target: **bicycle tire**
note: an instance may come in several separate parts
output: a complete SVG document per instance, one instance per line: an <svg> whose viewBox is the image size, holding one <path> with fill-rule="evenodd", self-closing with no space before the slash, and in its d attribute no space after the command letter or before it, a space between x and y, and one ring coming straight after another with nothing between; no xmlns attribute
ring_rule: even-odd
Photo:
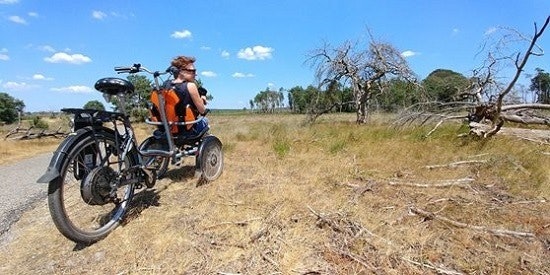
<svg viewBox="0 0 550 275"><path fill-rule="evenodd" d="M61 163L53 166L59 167L59 176L50 182L48 188L48 204L51 216L57 229L67 238L77 243L91 244L104 238L120 224L134 194L134 183L118 188L117 193L122 201L116 202L101 201L107 191L107 184L103 183L95 185L95 180L109 180L110 174L102 171L111 171L115 173L119 170L106 167L117 166L116 145L121 143L115 140L114 132L104 131L80 131L73 145L68 148L64 158L57 158ZM122 168L135 165L137 160L136 152L132 150L121 163ZM87 190L94 194L95 202L83 201L87 193L82 190ZM105 179L101 179L102 175Z"/></svg>
<svg viewBox="0 0 550 275"><path fill-rule="evenodd" d="M200 173L200 181L204 181L208 182L216 179L223 173L224 162L222 144L219 139L211 135L206 137L202 140L197 158L197 168Z"/></svg>
<svg viewBox="0 0 550 275"><path fill-rule="evenodd" d="M149 137L141 143L140 148L141 151L154 150L159 150L168 151L168 146L167 141L158 139L154 137ZM168 169L170 158L166 157L156 156L152 164L148 167L156 170L157 179L164 177ZM150 162L150 158L154 157L143 157L143 163L147 164Z"/></svg>

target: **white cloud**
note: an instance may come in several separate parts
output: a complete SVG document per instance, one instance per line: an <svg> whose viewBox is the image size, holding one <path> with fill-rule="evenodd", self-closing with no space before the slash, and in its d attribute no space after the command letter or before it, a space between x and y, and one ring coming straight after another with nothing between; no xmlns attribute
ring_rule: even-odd
<svg viewBox="0 0 550 275"><path fill-rule="evenodd" d="M51 53L55 52L55 49L52 47L48 45L45 45L37 47L40 49L38 50L40 50L48 52L53 52Z"/></svg>
<svg viewBox="0 0 550 275"><path fill-rule="evenodd" d="M237 78L243 78L254 77L254 75L250 73L247 74L243 73L237 72L233 74L232 77Z"/></svg>
<svg viewBox="0 0 550 275"><path fill-rule="evenodd" d="M107 18L107 14L101 11L94 11L96 10L92 11L92 17L95 19L101 20L105 18L106 16Z"/></svg>
<svg viewBox="0 0 550 275"><path fill-rule="evenodd" d="M211 50L211 47L205 46L201 46L200 48L201 50L205 50L206 51Z"/></svg>
<svg viewBox="0 0 550 275"><path fill-rule="evenodd" d="M32 78L32 79L37 80L53 80L53 78L49 77L45 77L44 75L40 74L34 74Z"/></svg>
<svg viewBox="0 0 550 275"><path fill-rule="evenodd" d="M15 16L10 16L9 15L8 20L18 24L21 24L25 25L27 24L26 20L22 18L19 16L13 15Z"/></svg>
<svg viewBox="0 0 550 275"><path fill-rule="evenodd" d="M207 77L215 77L218 75L215 72L211 71L205 71L201 72L201 75Z"/></svg>
<svg viewBox="0 0 550 275"><path fill-rule="evenodd" d="M401 55L402 57L406 58L418 55L419 53L409 50L402 52Z"/></svg>
<svg viewBox="0 0 550 275"><path fill-rule="evenodd" d="M29 11L28 16L33 17L38 17L39 16L37 12L30 12Z"/></svg>
<svg viewBox="0 0 550 275"><path fill-rule="evenodd" d="M1 50L0 48L0 60L4 61L8 61L10 59L8 55L7 54L8 50L6 48L2 48Z"/></svg>
<svg viewBox="0 0 550 275"><path fill-rule="evenodd" d="M80 54L68 54L64 52L58 52L53 55L49 57L44 58L45 61L51 63L62 63L79 64L88 63L92 61L90 58L84 55Z"/></svg>
<svg viewBox="0 0 550 275"><path fill-rule="evenodd" d="M0 0L0 4L15 4L19 2L19 0Z"/></svg>
<svg viewBox="0 0 550 275"><path fill-rule="evenodd" d="M23 91L38 87L35 85L31 85L27 83L23 82L17 82L9 81L2 85L2 88L12 91Z"/></svg>
<svg viewBox="0 0 550 275"><path fill-rule="evenodd" d="M52 91L60 92L73 93L90 93L94 91L95 90L91 88L86 86L81 86L75 85L73 86L64 87L58 88L51 88Z"/></svg>
<svg viewBox="0 0 550 275"><path fill-rule="evenodd" d="M238 53L238 58L249 60L262 60L269 59L272 57L272 53L274 50L273 48L261 46L257 45L259 46L250 47L244 48L246 49L241 49Z"/></svg>
<svg viewBox="0 0 550 275"><path fill-rule="evenodd" d="M230 57L230 53L228 51L224 50L223 50L221 54L221 57L225 58L229 58Z"/></svg>
<svg viewBox="0 0 550 275"><path fill-rule="evenodd" d="M181 31L175 31L175 32L171 34L171 37L178 39L191 38L192 34L189 30L183 30Z"/></svg>

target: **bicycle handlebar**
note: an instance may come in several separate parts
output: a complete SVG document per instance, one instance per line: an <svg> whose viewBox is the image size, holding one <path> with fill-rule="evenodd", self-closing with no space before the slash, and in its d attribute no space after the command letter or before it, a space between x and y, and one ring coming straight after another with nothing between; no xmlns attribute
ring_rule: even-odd
<svg viewBox="0 0 550 275"><path fill-rule="evenodd" d="M129 67L127 66L118 66L114 68L115 71L120 74L121 73L129 73L131 74L141 72L145 72L151 74L153 74L155 78L156 77L169 73L169 71L168 70L164 72L155 71L151 71L145 67L141 66L141 64L137 63Z"/></svg>

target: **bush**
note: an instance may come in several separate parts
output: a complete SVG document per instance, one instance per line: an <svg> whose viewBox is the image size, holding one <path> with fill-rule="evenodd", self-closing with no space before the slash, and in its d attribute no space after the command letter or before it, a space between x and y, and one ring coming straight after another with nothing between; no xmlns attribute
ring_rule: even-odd
<svg viewBox="0 0 550 275"><path fill-rule="evenodd" d="M43 120L38 116L34 116L32 119L31 125L35 127L35 128L44 129L48 129L49 127L48 123Z"/></svg>

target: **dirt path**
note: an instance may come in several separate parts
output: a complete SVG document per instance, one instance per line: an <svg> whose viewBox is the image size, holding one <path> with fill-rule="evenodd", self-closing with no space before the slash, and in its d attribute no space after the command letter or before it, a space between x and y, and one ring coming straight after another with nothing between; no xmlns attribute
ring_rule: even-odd
<svg viewBox="0 0 550 275"><path fill-rule="evenodd" d="M0 165L0 236L9 230L10 226L19 219L23 212L29 208L31 204L46 197L47 187L45 184L37 183L37 179L45 172L50 159L53 154L47 153L38 155L32 158L5 165Z"/></svg>

